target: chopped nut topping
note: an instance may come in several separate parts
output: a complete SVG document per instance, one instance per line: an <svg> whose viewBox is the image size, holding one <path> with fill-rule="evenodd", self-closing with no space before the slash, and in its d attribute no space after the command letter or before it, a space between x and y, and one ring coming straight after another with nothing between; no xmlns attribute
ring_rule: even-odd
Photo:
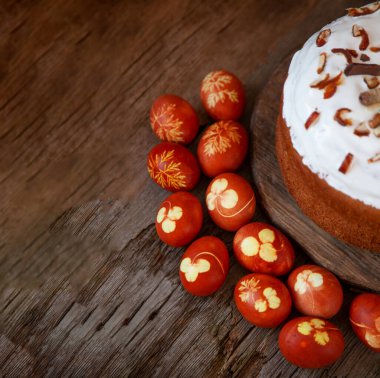
<svg viewBox="0 0 380 378"><path fill-rule="evenodd" d="M325 29L320 32L316 40L316 43L318 47L320 47L324 46L327 42L329 37L330 37L331 33L331 29Z"/></svg>
<svg viewBox="0 0 380 378"><path fill-rule="evenodd" d="M354 37L361 37L362 40L359 46L359 49L363 51L364 50L366 50L369 45L369 38L367 33L363 27L359 25L355 24L354 24L352 28L352 33Z"/></svg>
<svg viewBox="0 0 380 378"><path fill-rule="evenodd" d="M327 72L323 78L318 79L312 83L310 85L311 88L315 88L322 89L325 87L325 82L326 84L329 80L330 76Z"/></svg>
<svg viewBox="0 0 380 378"><path fill-rule="evenodd" d="M352 120L348 118L343 118L346 114L351 112L351 109L345 108L341 108L337 110L334 117L334 120L343 126L348 126L352 125Z"/></svg>
<svg viewBox="0 0 380 378"><path fill-rule="evenodd" d="M347 63L352 63L352 55L348 49L339 48L335 48L331 50L331 51L336 54L342 54L346 59ZM354 49L353 51L356 53Z"/></svg>
<svg viewBox="0 0 380 378"><path fill-rule="evenodd" d="M366 54L361 54L360 56L360 60L364 62L366 62L370 61L370 57Z"/></svg>
<svg viewBox="0 0 380 378"><path fill-rule="evenodd" d="M369 130L364 122L362 122L355 128L354 133L354 134L360 137L367 136L371 135L370 134L370 130Z"/></svg>
<svg viewBox="0 0 380 378"><path fill-rule="evenodd" d="M378 127L374 129L374 135L378 138L380 138L380 127Z"/></svg>
<svg viewBox="0 0 380 378"><path fill-rule="evenodd" d="M344 174L346 174L348 170L352 163L352 161L354 157L354 155L350 153L348 153L342 163L339 169L340 172Z"/></svg>
<svg viewBox="0 0 380 378"><path fill-rule="evenodd" d="M326 63L327 59L327 55L324 51L323 53L321 53L319 57L319 61L317 71L318 74L321 74L324 70Z"/></svg>
<svg viewBox="0 0 380 378"><path fill-rule="evenodd" d="M317 111L315 111L310 115L305 123L305 129L308 130L312 124L313 125L319 119L320 115L321 114Z"/></svg>
<svg viewBox="0 0 380 378"><path fill-rule="evenodd" d="M373 119L369 121L369 124L370 128L375 129L377 129L380 125L380 113L376 113Z"/></svg>
<svg viewBox="0 0 380 378"><path fill-rule="evenodd" d="M337 89L338 85L342 84L341 83L342 72L336 76L332 79L331 79L330 83L326 86L324 94L324 99L327 99L332 97L335 93Z"/></svg>
<svg viewBox="0 0 380 378"><path fill-rule="evenodd" d="M376 77L365 77L364 80L367 85L369 89L375 89L380 83L379 79Z"/></svg>
<svg viewBox="0 0 380 378"><path fill-rule="evenodd" d="M380 2L377 2L363 7L357 8L349 8L347 9L348 13L348 15L352 17L356 17L366 15L371 14L375 12L380 9Z"/></svg>
<svg viewBox="0 0 380 378"><path fill-rule="evenodd" d="M356 63L352 63L347 65L344 72L346 76L361 75L380 76L380 65L376 64Z"/></svg>
<svg viewBox="0 0 380 378"><path fill-rule="evenodd" d="M327 99L332 97L335 93L337 89L337 86L340 85L341 81L342 72L339 73L339 74L334 77L330 79L330 75L326 73L325 77L314 82L310 85L312 88L316 88L320 90L324 90L324 99Z"/></svg>
<svg viewBox="0 0 380 378"><path fill-rule="evenodd" d="M358 56L358 54L356 50L351 49L347 49L347 50L352 56L353 57L357 58Z"/></svg>
<svg viewBox="0 0 380 378"><path fill-rule="evenodd" d="M380 160L380 152L379 152L369 159L368 158L368 163L372 163L379 162Z"/></svg>
<svg viewBox="0 0 380 378"><path fill-rule="evenodd" d="M380 103L380 88L376 88L365 92L362 92L359 97L360 102L365 106L370 106L375 104Z"/></svg>

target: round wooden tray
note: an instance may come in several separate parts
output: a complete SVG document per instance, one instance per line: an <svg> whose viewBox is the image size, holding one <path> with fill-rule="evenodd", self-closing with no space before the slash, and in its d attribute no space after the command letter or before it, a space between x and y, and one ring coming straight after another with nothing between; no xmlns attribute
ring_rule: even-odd
<svg viewBox="0 0 380 378"><path fill-rule="evenodd" d="M317 263L332 271L343 280L355 286L376 291L380 291L380 253L375 253L352 246L338 240L323 230L307 217L302 212L287 190L282 179L275 151L275 130L283 84L286 77L291 57L289 55L279 66L263 90L253 113L251 121L252 142L253 144L251 161L253 173L263 207L272 221L276 225L296 241L305 252Z"/></svg>

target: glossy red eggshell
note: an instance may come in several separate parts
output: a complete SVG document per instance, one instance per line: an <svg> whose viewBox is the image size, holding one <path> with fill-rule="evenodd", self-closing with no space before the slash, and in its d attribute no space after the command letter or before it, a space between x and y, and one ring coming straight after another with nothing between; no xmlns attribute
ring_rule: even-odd
<svg viewBox="0 0 380 378"><path fill-rule="evenodd" d="M186 250L181 260L179 272L181 282L184 288L191 294L197 296L207 296L216 292L223 284L227 276L229 265L229 255L226 245L218 238L211 236L205 236L194 241Z"/></svg>
<svg viewBox="0 0 380 378"><path fill-rule="evenodd" d="M274 277L264 274L257 273L245 276L239 280L235 287L234 296L235 303L239 311L248 322L260 327L275 327L287 319L291 310L291 298L287 288L281 281Z"/></svg>
<svg viewBox="0 0 380 378"><path fill-rule="evenodd" d="M350 322L353 329L358 338L369 348L379 353L380 351L380 294L364 293L355 297L350 306Z"/></svg>
<svg viewBox="0 0 380 378"><path fill-rule="evenodd" d="M189 144L197 135L199 128L199 122L197 114L191 105L184 99L178 96L169 94L165 94L157 98L154 102L150 111L150 122L153 130L159 139L163 141L176 143Z"/></svg>
<svg viewBox="0 0 380 378"><path fill-rule="evenodd" d="M178 144L163 142L152 148L148 155L147 164L149 175L156 183L164 189L174 192L179 191L189 191L193 189L199 181L200 173L199 167L196 159L192 153L185 147Z"/></svg>
<svg viewBox="0 0 380 378"><path fill-rule="evenodd" d="M326 320L312 317L298 317L285 324L281 330L279 336L279 343L280 351L288 361L302 368L321 368L332 364L340 358L344 350L344 339L341 331L333 324Z"/></svg>
<svg viewBox="0 0 380 378"><path fill-rule="evenodd" d="M235 121L219 121L208 127L203 133L198 145L197 154L201 168L204 174L210 177L214 177L220 173L236 171L244 160L248 150L248 136L245 128Z"/></svg>
<svg viewBox="0 0 380 378"><path fill-rule="evenodd" d="M155 225L158 235L162 241L171 246L178 247L186 245L192 241L197 235L201 229L203 221L203 213L200 201L192 194L188 192L177 192L167 197L161 204L157 213Z"/></svg>
<svg viewBox="0 0 380 378"><path fill-rule="evenodd" d="M223 173L214 178L209 185L206 192L206 204L210 215L215 224L221 228L228 231L235 231L250 221L254 214L256 203L255 195L251 186L243 177L233 173Z"/></svg>
<svg viewBox="0 0 380 378"><path fill-rule="evenodd" d="M340 283L336 277L329 271L319 266L313 265L303 265L292 271L288 278L288 286L290 290L294 304L298 311L305 315L327 318L330 318L339 312L343 302L343 291Z"/></svg>
<svg viewBox="0 0 380 378"><path fill-rule="evenodd" d="M288 273L294 264L295 254L292 246L288 239L281 232L271 225L259 222L254 222L246 225L239 229L235 235L233 242L233 248L235 256L240 264L247 269L253 272L262 273L278 276Z"/></svg>
<svg viewBox="0 0 380 378"><path fill-rule="evenodd" d="M245 95L243 86L240 80L233 74L224 70L210 72L203 80L201 86L201 100L205 109L210 116L216 120L237 120L242 116L245 104Z"/></svg>

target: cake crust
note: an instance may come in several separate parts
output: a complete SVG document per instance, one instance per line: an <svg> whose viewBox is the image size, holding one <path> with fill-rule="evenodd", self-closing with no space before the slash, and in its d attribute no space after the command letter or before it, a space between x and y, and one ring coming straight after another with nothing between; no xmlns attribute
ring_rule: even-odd
<svg viewBox="0 0 380 378"><path fill-rule="evenodd" d="M292 144L290 133L282 114L283 104L281 100L276 132L276 152L283 178L288 190L304 213L322 228L339 239L359 247L380 253L380 210L352 198L328 185L326 181L322 179L303 164L302 159Z"/></svg>

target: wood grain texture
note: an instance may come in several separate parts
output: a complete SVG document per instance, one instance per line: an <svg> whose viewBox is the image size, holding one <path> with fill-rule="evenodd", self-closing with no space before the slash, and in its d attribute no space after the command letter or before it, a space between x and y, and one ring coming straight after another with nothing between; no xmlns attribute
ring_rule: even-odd
<svg viewBox="0 0 380 378"><path fill-rule="evenodd" d="M286 78L292 54L282 61L271 79L261 93L252 117L253 147L253 173L256 185L259 191L262 203L271 220L277 225L285 230L304 250L314 261L330 270L347 282L365 289L380 292L380 254L371 252L345 243L333 237L318 226L301 211L296 202L289 193L284 183L276 156L276 151L272 147L275 143L276 123L279 112L280 101L283 85Z"/></svg>
<svg viewBox="0 0 380 378"><path fill-rule="evenodd" d="M65 0L11 1L0 1L0 254L0 375L8 377L181 376L288 376L304 377L359 376L374 377L379 375L379 359L356 340L348 325L346 308L354 295L347 290L344 308L335 321L342 325L347 344L344 358L330 368L319 371L302 371L283 360L276 346L278 331L253 328L240 317L232 301L232 290L237 281L245 272L233 259L230 273L222 290L210 298L193 298L182 290L177 273L181 250L168 247L159 242L154 230L154 211L167 194L150 181L145 165L147 151L157 142L148 124L149 107L154 98L166 91L181 95L194 105L204 125L209 122L201 108L198 91L202 77L210 70L221 67L236 73L246 85L248 104L243 122L248 125L255 98L283 57L318 28L342 14L346 1L289 0L195 1L116 1ZM202 233L220 236L231 247L232 234L221 232L206 218ZM202 199L208 179L203 178L195 193ZM248 162L239 172L250 178ZM255 219L265 221L263 213L259 208ZM305 256L299 252L298 263L305 261ZM362 1L350 1L350 5L360 5Z"/></svg>

